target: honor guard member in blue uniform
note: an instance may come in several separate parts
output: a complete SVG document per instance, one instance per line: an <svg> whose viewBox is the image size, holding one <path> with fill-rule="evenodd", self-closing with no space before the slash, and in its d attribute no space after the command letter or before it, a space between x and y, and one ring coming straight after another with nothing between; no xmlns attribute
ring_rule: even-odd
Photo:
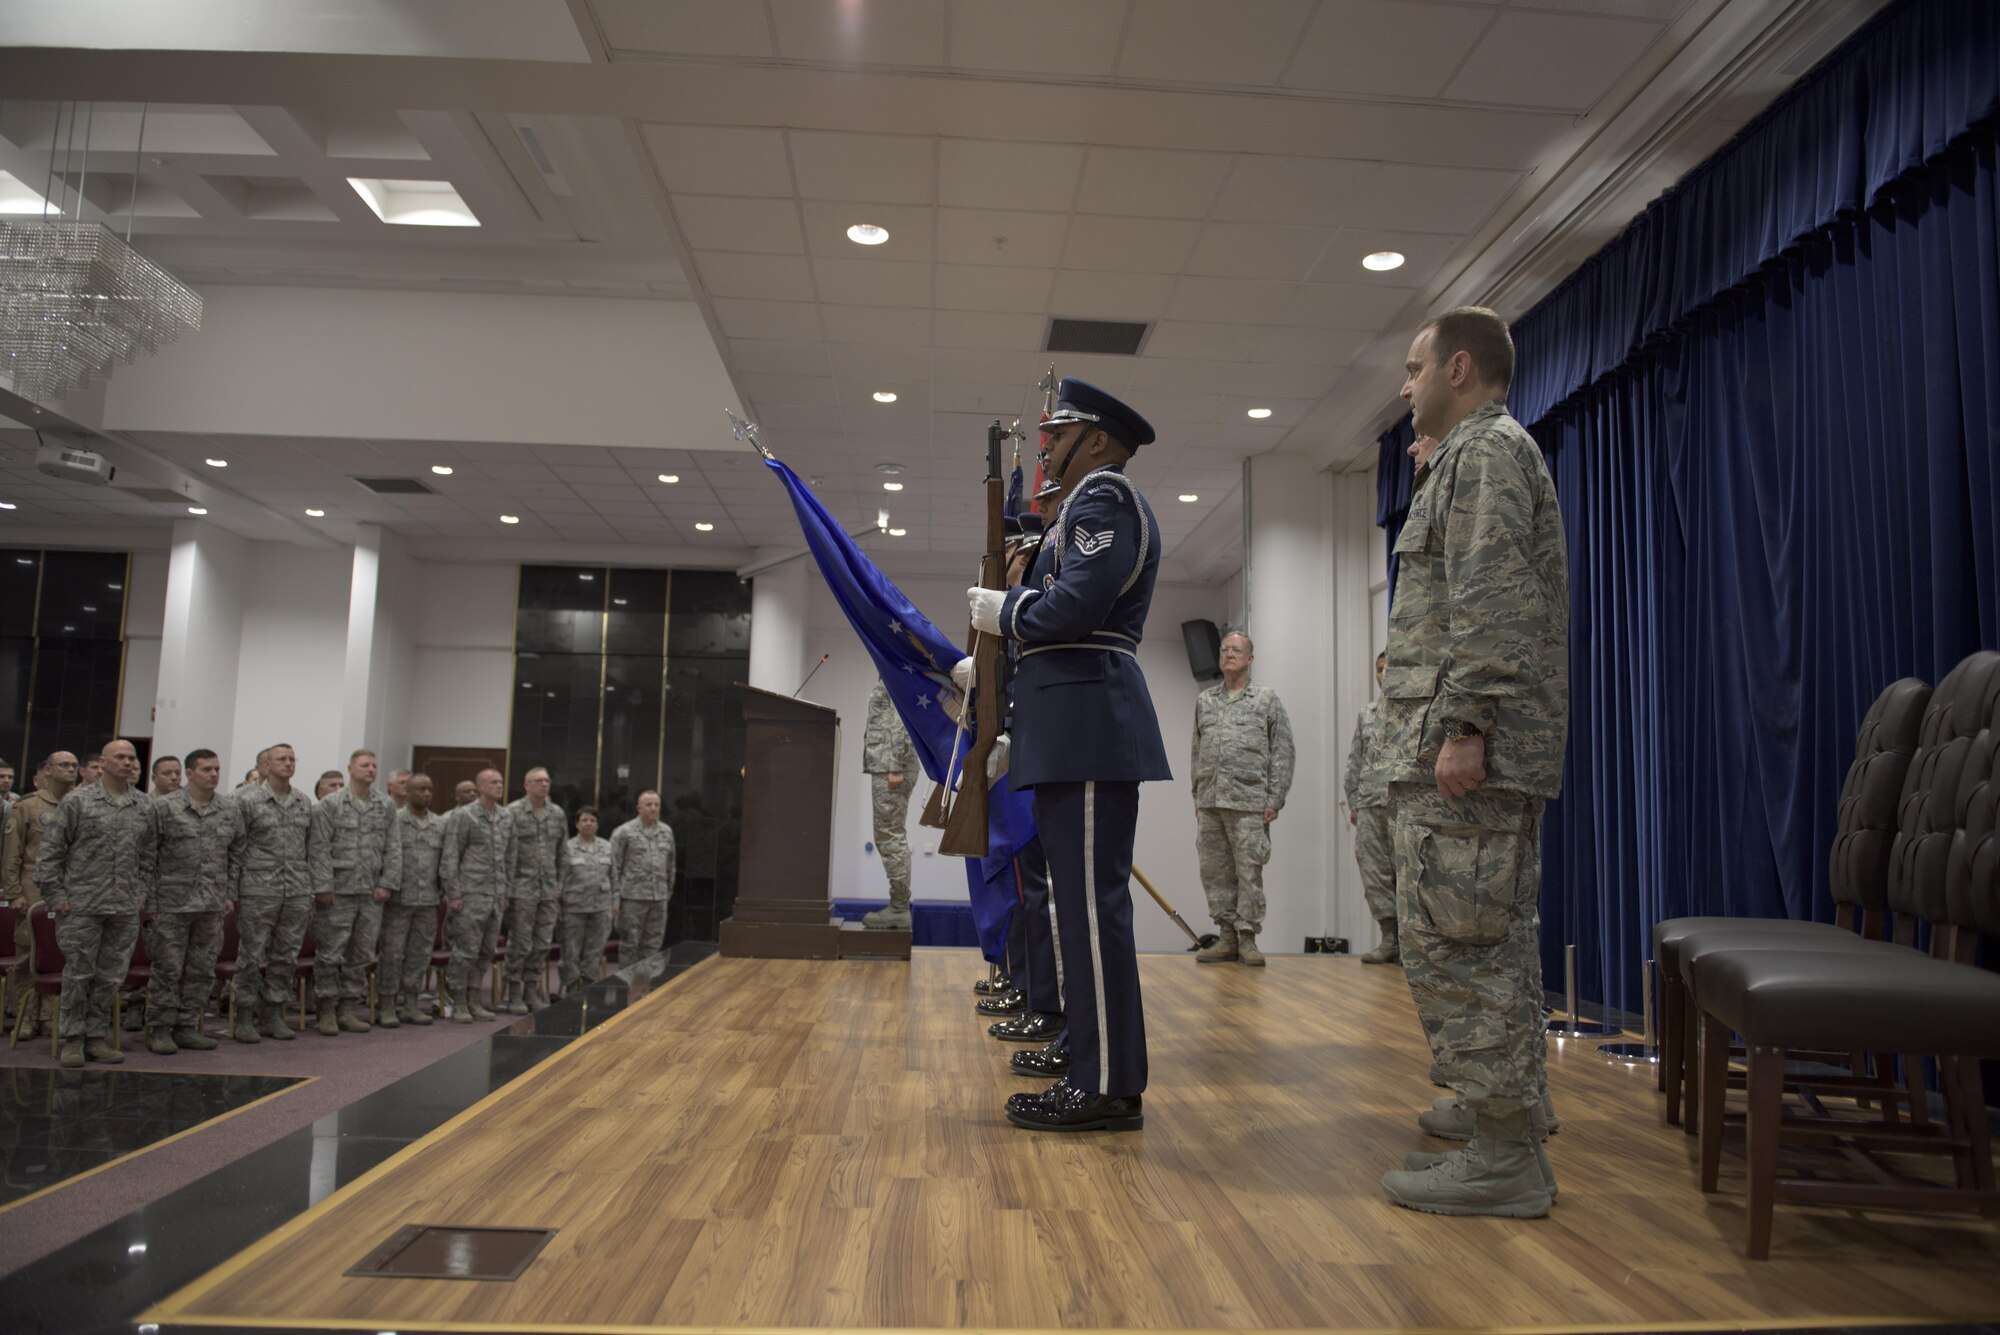
<svg viewBox="0 0 2000 1335"><path fill-rule="evenodd" d="M1056 1130L1139 1127L1147 1063L1129 884L1141 782L1171 778L1152 702L1136 657L1161 559L1156 522L1147 502L1122 470L1135 451L1155 439L1152 427L1130 407L1091 385L1067 377L1060 384L1057 409L1042 426L1044 471L1059 507L1024 582L1008 591L968 590L974 627L1007 637L1019 660L1013 683L1013 731L995 768L1010 771L1016 788L1032 789L1037 827L1050 870L1070 1044L1069 1072L1047 1092L1009 1098L1007 1116L1017 1126Z"/></svg>

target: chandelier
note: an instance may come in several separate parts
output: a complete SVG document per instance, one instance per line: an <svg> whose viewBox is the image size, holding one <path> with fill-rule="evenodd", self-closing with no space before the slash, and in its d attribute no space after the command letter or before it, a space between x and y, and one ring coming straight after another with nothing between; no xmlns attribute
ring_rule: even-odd
<svg viewBox="0 0 2000 1335"><path fill-rule="evenodd" d="M63 398L111 370L199 328L202 298L127 243L103 224L44 214L39 217L0 217L0 379L25 398L47 401ZM134 163L134 202L136 206L137 167Z"/></svg>

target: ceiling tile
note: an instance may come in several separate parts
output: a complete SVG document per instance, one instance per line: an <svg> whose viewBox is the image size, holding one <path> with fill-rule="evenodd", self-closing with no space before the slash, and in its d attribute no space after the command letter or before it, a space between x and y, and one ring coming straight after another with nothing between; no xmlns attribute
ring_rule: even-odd
<svg viewBox="0 0 2000 1335"><path fill-rule="evenodd" d="M1050 269L1024 269L977 265L938 265L936 304L942 309L1008 311L1041 313L1048 311L1054 270Z"/></svg>
<svg viewBox="0 0 2000 1335"><path fill-rule="evenodd" d="M1078 215L1072 220L1062 257L1062 266L1069 269L1164 274L1179 273L1196 242L1201 225L1195 222Z"/></svg>
<svg viewBox="0 0 2000 1335"><path fill-rule="evenodd" d="M1328 228L1247 223L1213 222L1205 224L1185 270L1191 274L1227 277L1301 280L1306 277L1336 234Z"/></svg>
<svg viewBox="0 0 2000 1335"><path fill-rule="evenodd" d="M1213 209L1213 217L1225 220L1330 226L1348 221L1356 194L1371 189L1378 167L1373 163L1339 159L1250 154L1237 155L1226 183Z"/></svg>
<svg viewBox="0 0 2000 1335"><path fill-rule="evenodd" d="M1043 354L979 349L940 348L933 355L934 373L938 380L978 383L1015 383L1030 387L1040 381L1050 359Z"/></svg>
<svg viewBox="0 0 2000 1335"><path fill-rule="evenodd" d="M1171 275L1103 272L1065 269L1058 271L1050 304L1053 313L1080 318L1139 320L1153 320L1164 314L1176 282Z"/></svg>
<svg viewBox="0 0 2000 1335"><path fill-rule="evenodd" d="M718 321L724 333L732 338L805 340L821 337L818 309L813 303L750 300L723 298L712 303Z"/></svg>
<svg viewBox="0 0 2000 1335"><path fill-rule="evenodd" d="M1661 24L1625 19L1510 11L1501 13L1445 90L1447 97L1464 101L1554 107L1580 111L1592 107L1619 80L1664 30Z"/></svg>
<svg viewBox="0 0 2000 1335"><path fill-rule="evenodd" d="M1227 390L1230 395L1256 397L1262 404L1274 399L1318 399L1331 389L1342 368L1337 366L1273 365L1250 363L1231 367Z"/></svg>
<svg viewBox="0 0 2000 1335"><path fill-rule="evenodd" d="M987 419L997 416L1008 420L1040 405L1037 398L1031 406L1029 401L1031 392L1024 386L985 384L940 384L934 397L936 411L975 414Z"/></svg>
<svg viewBox="0 0 2000 1335"><path fill-rule="evenodd" d="M1085 153L1081 145L1070 145L945 138L939 145L939 204L951 207L1005 209L1017 207L1027 196L1049 208L1067 207L1074 196Z"/></svg>
<svg viewBox="0 0 2000 1335"><path fill-rule="evenodd" d="M762 7L733 0L589 0L609 46L615 51L748 57L769 57L773 52L770 33Z"/></svg>
<svg viewBox="0 0 2000 1335"><path fill-rule="evenodd" d="M1030 351L1041 347L1046 326L1045 318L1036 315L987 312L938 311L935 317L933 342L940 348L967 348Z"/></svg>
<svg viewBox="0 0 2000 1335"><path fill-rule="evenodd" d="M1230 154L1204 153L1093 146L1087 154L1075 208L1084 213L1165 218L1200 218L1206 216L1230 170Z"/></svg>
<svg viewBox="0 0 2000 1335"><path fill-rule="evenodd" d="M779 402L832 407L837 404L833 378L758 373L742 375L739 379L740 388L761 404Z"/></svg>
<svg viewBox="0 0 2000 1335"><path fill-rule="evenodd" d="M1354 361L1376 336L1374 332L1302 328L1274 327L1260 333L1253 347L1252 359L1260 363L1307 366L1346 366Z"/></svg>
<svg viewBox="0 0 2000 1335"><path fill-rule="evenodd" d="M812 273L804 257L698 252L695 258L695 269L710 296L810 302L816 298Z"/></svg>
<svg viewBox="0 0 2000 1335"><path fill-rule="evenodd" d="M927 264L838 258L815 257L811 263L820 301L847 305L928 306L931 300L931 266Z"/></svg>
<svg viewBox="0 0 2000 1335"><path fill-rule="evenodd" d="M1366 93L1410 99L1436 97L1491 21L1494 11L1410 0L1323 0L1282 80L1286 87L1337 92Z"/></svg>
<svg viewBox="0 0 2000 1335"><path fill-rule="evenodd" d="M1230 0L1226 5L1207 0L1134 0L1117 69L1124 77L1185 83L1274 84L1288 62L1312 7L1312 0Z"/></svg>
<svg viewBox="0 0 2000 1335"><path fill-rule="evenodd" d="M1503 170L1453 168L1386 162L1351 201L1345 222L1352 227L1434 233L1472 233L1479 228L1520 181L1521 173Z"/></svg>
<svg viewBox="0 0 2000 1335"><path fill-rule="evenodd" d="M943 263L1055 268L1061 256L1069 219L1066 214L989 210L940 209L937 216L938 238L937 258Z"/></svg>
<svg viewBox="0 0 2000 1335"><path fill-rule="evenodd" d="M1414 295L1410 290L1352 284L1308 284L1302 286L1274 322L1279 324L1328 328L1380 331L1396 319Z"/></svg>
<svg viewBox="0 0 2000 1335"><path fill-rule="evenodd" d="M673 199L673 209L687 242L698 250L746 252L773 254L803 254L806 248L800 226L798 205L788 200L679 195Z"/></svg>
<svg viewBox="0 0 2000 1335"><path fill-rule="evenodd" d="M1317 265L1307 277L1314 282L1349 281L1381 286L1420 287L1430 285L1465 239L1459 236L1419 234L1414 232L1355 228L1339 230ZM1362 257L1388 249L1404 254L1405 264L1394 270L1377 273L1362 268Z"/></svg>
<svg viewBox="0 0 2000 1335"><path fill-rule="evenodd" d="M1299 286L1296 282L1206 277L1183 277L1178 280L1168 308L1168 316L1173 319L1230 323L1268 323L1287 307Z"/></svg>
<svg viewBox="0 0 2000 1335"><path fill-rule="evenodd" d="M665 186L671 191L713 195L787 197L795 193L782 132L772 129L741 127L646 124L641 128Z"/></svg>
<svg viewBox="0 0 2000 1335"><path fill-rule="evenodd" d="M950 15L950 64L961 69L1027 71L1055 75L1107 75L1111 73L1129 0L1010 0L997 4L990 0L952 0ZM1058 32L1063 40L1050 40Z"/></svg>
<svg viewBox="0 0 2000 1335"><path fill-rule="evenodd" d="M811 375L827 374L831 369L825 344L817 341L792 341L735 339L729 345L730 354L736 368L740 371Z"/></svg>
<svg viewBox="0 0 2000 1335"><path fill-rule="evenodd" d="M906 408L928 409L931 402L931 385L928 378L911 380L892 380L880 377L840 378L835 384L839 406L865 408L877 406L873 396L877 391L896 394L896 404Z"/></svg>
<svg viewBox="0 0 2000 1335"><path fill-rule="evenodd" d="M924 346L876 346L864 344L836 344L829 347L829 359L836 377L845 380L901 381L927 383L932 379L931 350Z"/></svg>
<svg viewBox="0 0 2000 1335"><path fill-rule="evenodd" d="M899 405L871 405L866 408L841 409L838 416L849 434L858 437L927 437L930 431L931 413L925 408Z"/></svg>
<svg viewBox="0 0 2000 1335"><path fill-rule="evenodd" d="M1157 358L1150 355L1141 359L1131 379L1130 390L1142 398L1155 393L1188 392L1219 394L1228 388L1238 366L1200 361L1186 361ZM1151 409L1141 409L1151 416Z"/></svg>
<svg viewBox="0 0 2000 1335"><path fill-rule="evenodd" d="M833 258L896 262L926 262L932 258L933 210L927 207L900 205L805 201L800 207L805 219L808 247L813 254ZM862 246L850 240L846 234L848 227L858 223L871 223L888 229L891 239L877 246Z"/></svg>
<svg viewBox="0 0 2000 1335"><path fill-rule="evenodd" d="M869 0L865 3L829 3L825 0L769 0L781 55L788 59L826 62L844 65L881 64L911 66L939 66L944 64L944 0Z"/></svg>
<svg viewBox="0 0 2000 1335"><path fill-rule="evenodd" d="M908 346L928 342L931 314L927 309L849 305L828 305L820 308L828 339L840 342L883 344Z"/></svg>
<svg viewBox="0 0 2000 1335"><path fill-rule="evenodd" d="M1249 360L1256 339L1262 331L1258 326L1244 325L1163 321L1155 330L1146 348L1146 357L1174 358L1234 362Z"/></svg>
<svg viewBox="0 0 2000 1335"><path fill-rule="evenodd" d="M799 195L805 199L910 205L931 204L935 196L935 141L928 137L791 130L789 136Z"/></svg>

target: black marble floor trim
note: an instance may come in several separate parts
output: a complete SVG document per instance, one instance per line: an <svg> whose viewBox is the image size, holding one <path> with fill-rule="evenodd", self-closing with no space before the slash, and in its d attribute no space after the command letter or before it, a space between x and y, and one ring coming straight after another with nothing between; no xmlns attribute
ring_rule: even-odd
<svg viewBox="0 0 2000 1335"><path fill-rule="evenodd" d="M0 1279L0 1332L63 1335L132 1332L139 1314L359 1177L716 951L714 943L683 941L655 960L640 962L507 1028L137 1210L115 1223Z"/></svg>

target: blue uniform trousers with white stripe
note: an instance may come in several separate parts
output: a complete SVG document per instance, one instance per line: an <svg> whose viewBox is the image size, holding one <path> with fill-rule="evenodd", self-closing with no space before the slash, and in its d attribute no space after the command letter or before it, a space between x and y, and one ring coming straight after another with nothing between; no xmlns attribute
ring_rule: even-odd
<svg viewBox="0 0 2000 1335"><path fill-rule="evenodd" d="M1030 840L1017 857L1016 864L1023 895L1014 920L1021 927L1023 950L1022 973L1014 977L1026 997L1028 1010L1048 1014L1062 1014L1061 967L1056 948L1057 931L1051 903L1048 864L1040 840Z"/></svg>
<svg viewBox="0 0 2000 1335"><path fill-rule="evenodd" d="M1141 1094L1148 1084L1143 1012L1134 938L1130 879L1140 788L1136 781L1041 782L1033 790L1037 828L1048 864L1062 972L1062 989L1071 1058L1067 1080L1087 1092L1123 1097Z"/></svg>

